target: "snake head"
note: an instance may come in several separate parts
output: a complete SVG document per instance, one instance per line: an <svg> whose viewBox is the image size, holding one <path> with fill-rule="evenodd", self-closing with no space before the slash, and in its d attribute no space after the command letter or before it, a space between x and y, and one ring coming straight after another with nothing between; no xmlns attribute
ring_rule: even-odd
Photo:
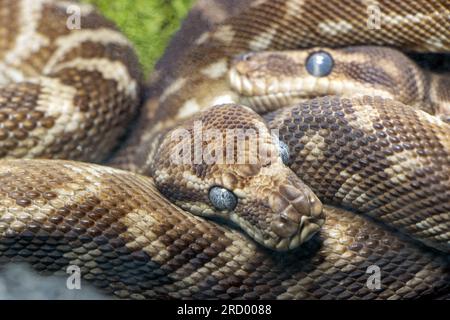
<svg viewBox="0 0 450 320"><path fill-rule="evenodd" d="M420 69L406 56L400 52L389 48L365 46L357 46L339 49L323 48L322 47L291 51L271 51L248 53L237 56L232 62L229 74L229 84L233 91L239 95L239 100L248 105L259 112L265 112L296 104L311 98L330 95L365 95L380 96L386 98L395 98L406 104L410 102L411 97L415 97L416 78L420 78Z"/></svg>
<svg viewBox="0 0 450 320"><path fill-rule="evenodd" d="M157 188L176 205L196 215L211 218L219 218L240 227L248 235L263 246L279 251L294 249L313 236L324 222L321 203L311 190L285 164L289 158L287 145L283 145L267 127L262 118L249 108L240 105L228 104L210 108L206 111L174 128L165 135L153 162L152 172Z"/></svg>

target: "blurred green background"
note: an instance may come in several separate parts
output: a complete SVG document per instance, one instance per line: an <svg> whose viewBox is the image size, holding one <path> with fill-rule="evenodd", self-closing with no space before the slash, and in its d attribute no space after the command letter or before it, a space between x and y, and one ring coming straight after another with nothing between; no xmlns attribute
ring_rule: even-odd
<svg viewBox="0 0 450 320"><path fill-rule="evenodd" d="M121 29L134 43L138 52L139 57L147 75L149 74L158 58L162 55L163 51L174 32L178 29L180 23L187 13L195 0L81 0L84 2L91 3L98 7L103 14L117 23Z"/></svg>

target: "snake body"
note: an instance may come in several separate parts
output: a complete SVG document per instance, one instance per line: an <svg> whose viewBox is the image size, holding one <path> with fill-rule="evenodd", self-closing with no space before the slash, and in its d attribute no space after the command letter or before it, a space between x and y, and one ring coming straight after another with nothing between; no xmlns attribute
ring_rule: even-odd
<svg viewBox="0 0 450 320"><path fill-rule="evenodd" d="M446 296L449 290L449 177L450 148L448 124L425 111L445 114L447 108L445 76L426 90L431 105L406 106L396 95L388 97L323 97L265 115L264 120L249 108L238 105L239 95L229 83L228 74L237 55L250 51L365 45L387 45L422 52L444 52L449 50L449 1L377 1L385 19L385 28L367 29L367 4L362 1L275 1L253 1L249 7L201 35L167 75L160 71L153 76L154 91L139 116L138 123L121 150L108 163L128 171L86 163L57 160L1 160L0 165L0 261L26 261L42 273L61 274L68 265L80 265L84 279L120 298L180 298L389 299ZM67 8L71 2L0 0L0 50L0 151L5 158L47 158L102 162L135 114L142 81L135 56L127 40L107 21L90 8L82 6L82 29L67 30ZM168 134L178 128L192 130L196 118L221 129L232 126L257 127L267 149L278 155L273 163L258 162L249 166L205 164L174 167L167 160L174 150ZM217 212L208 201L207 190L218 184L238 194L237 213ZM281 139L289 148L289 168L284 165L268 132L271 127L279 130ZM376 265L383 272L381 289L369 289L367 270ZM235 228L194 216L173 204L197 214L232 219L247 235ZM292 250L275 253L272 249Z"/></svg>

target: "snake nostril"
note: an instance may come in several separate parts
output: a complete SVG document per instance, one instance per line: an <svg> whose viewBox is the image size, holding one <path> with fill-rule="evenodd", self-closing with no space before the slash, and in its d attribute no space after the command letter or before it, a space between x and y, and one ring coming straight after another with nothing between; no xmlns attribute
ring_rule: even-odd
<svg viewBox="0 0 450 320"><path fill-rule="evenodd" d="M291 201L292 206L301 213L306 215L310 215L309 214L311 210L311 204L307 196L303 194L300 195L300 196L295 199Z"/></svg>
<svg viewBox="0 0 450 320"><path fill-rule="evenodd" d="M253 53L249 52L241 54L236 57L236 61L241 61L246 62L251 60L253 56Z"/></svg>
<svg viewBox="0 0 450 320"><path fill-rule="evenodd" d="M278 219L274 220L271 224L271 228L275 234L282 238L287 238L292 236L297 232L298 228L298 224L297 224L282 217Z"/></svg>
<svg viewBox="0 0 450 320"><path fill-rule="evenodd" d="M252 71L255 67L255 65L251 62L253 59L254 54L252 53L246 53L238 55L234 58L234 62L233 63L235 71L242 75L246 75Z"/></svg>
<svg viewBox="0 0 450 320"><path fill-rule="evenodd" d="M291 221L297 224L299 224L301 221L301 217L302 215L291 205L289 206L279 215L283 218Z"/></svg>

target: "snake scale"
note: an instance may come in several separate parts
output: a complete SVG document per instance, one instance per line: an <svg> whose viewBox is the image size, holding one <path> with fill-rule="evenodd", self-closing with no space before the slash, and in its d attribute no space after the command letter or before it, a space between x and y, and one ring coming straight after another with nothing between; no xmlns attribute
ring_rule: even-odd
<svg viewBox="0 0 450 320"><path fill-rule="evenodd" d="M0 156L0 263L24 261L43 274L64 274L67 265L79 265L84 279L118 298L373 299L397 299L449 296L450 127L445 121L449 111L448 77L423 71L399 52L376 46L387 46L415 52L449 52L450 45L449 0L424 1L369 1L283 0L255 1L198 36L188 49L166 70L160 68L151 76L152 94L142 95L145 89L138 61L128 40L90 6L80 5L81 29L67 28L68 9L74 2L47 0L0 0ZM221 138L227 129L252 129L258 134L258 148L272 155L269 160L257 154L255 163L188 162L175 166L170 160L178 146L171 137L180 129L194 139L199 120L205 129L217 129ZM367 7L376 3L383 16L381 28L369 28ZM323 69L310 69L309 57L317 58L317 52L334 67L326 74L316 75ZM381 270L381 286L373 290L368 285L368 270L375 265ZM203 143L203 148L226 147L227 143L217 137ZM130 122L135 124L118 151L113 152ZM255 156L248 142L243 148L245 157ZM142 96L147 100L139 114L137 109ZM279 140L273 138L270 129L279 131ZM218 187L219 198L210 195Z"/></svg>

